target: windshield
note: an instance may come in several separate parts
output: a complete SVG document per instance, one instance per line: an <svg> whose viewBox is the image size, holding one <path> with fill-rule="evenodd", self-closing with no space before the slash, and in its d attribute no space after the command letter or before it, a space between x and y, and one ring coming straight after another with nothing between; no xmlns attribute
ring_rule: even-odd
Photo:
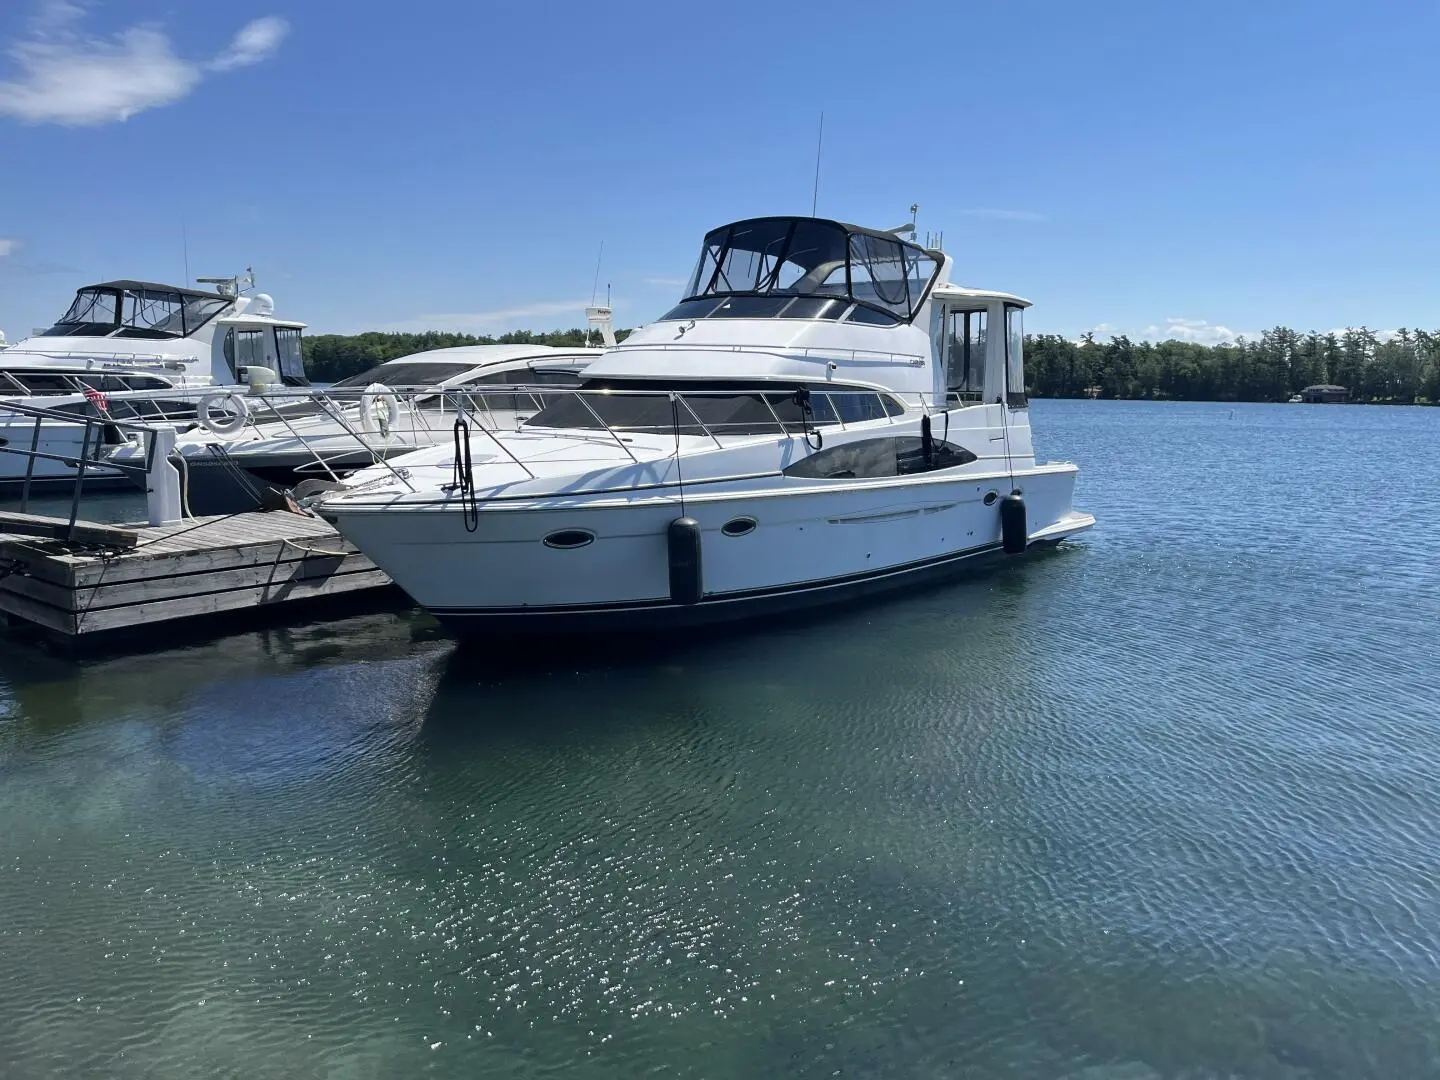
<svg viewBox="0 0 1440 1080"><path fill-rule="evenodd" d="M391 387L433 387L475 366L464 362L448 362L418 361L405 363L387 363L334 383L336 387L366 386L376 383Z"/></svg>
<svg viewBox="0 0 1440 1080"><path fill-rule="evenodd" d="M129 338L166 338L181 337L194 332L227 307L230 301L224 297L182 292L163 288L95 286L79 290L71 306L55 325L43 332L42 336L103 336L111 334Z"/></svg>
<svg viewBox="0 0 1440 1080"><path fill-rule="evenodd" d="M922 302L938 264L925 250L891 236L857 231L835 222L801 218L765 218L739 222L710 232L683 303L663 318L670 319L750 317L838 318L848 305L827 304L826 300L851 301L902 321L912 318ZM801 305L794 298L809 298Z"/></svg>

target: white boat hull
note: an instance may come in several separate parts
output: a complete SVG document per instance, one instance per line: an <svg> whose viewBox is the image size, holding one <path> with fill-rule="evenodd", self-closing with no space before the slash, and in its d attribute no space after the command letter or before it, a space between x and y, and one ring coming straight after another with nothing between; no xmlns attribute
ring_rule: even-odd
<svg viewBox="0 0 1440 1080"><path fill-rule="evenodd" d="M417 601L460 634L643 630L726 621L852 599L953 573L1002 548L998 497L1020 489L1027 509L1027 529L1032 543L1049 545L1090 527L1094 518L1070 510L1076 467L1067 464L1033 467L1012 476L919 476L908 482L821 483L792 479L763 491L692 494L682 504L676 488L622 501L602 496L513 505L481 504L468 532L458 501L402 513L354 510L332 516L336 526ZM700 524L702 598L692 605L672 599L667 529L682 515ZM547 546L544 539L569 531L592 534L593 541L572 549ZM751 518L755 527L742 535L727 535L724 525Z"/></svg>
<svg viewBox="0 0 1440 1080"><path fill-rule="evenodd" d="M7 419L0 416L0 495L14 495L22 488L29 470L32 486L36 489L72 487L77 475L77 467L71 463L80 456L85 436L85 425L46 420L41 423L39 441L35 442L35 420L29 417L15 416ZM86 483L102 481L125 482L124 475L118 470L89 465L86 470ZM86 456L93 460L104 453L107 447L90 445ZM32 468L29 452L33 447L39 453L50 457L35 457ZM91 429L92 440L102 437L100 426Z"/></svg>

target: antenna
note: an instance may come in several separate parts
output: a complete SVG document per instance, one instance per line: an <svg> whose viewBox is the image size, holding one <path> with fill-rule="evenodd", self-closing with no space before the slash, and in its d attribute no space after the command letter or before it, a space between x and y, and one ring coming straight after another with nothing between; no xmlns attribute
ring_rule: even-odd
<svg viewBox="0 0 1440 1080"><path fill-rule="evenodd" d="M600 274L604 243L603 238L600 243L594 279L594 283L592 287L592 307L595 303L596 297L598 293L598 281ZM607 283L607 307L608 305L608 289L609 287Z"/></svg>
<svg viewBox="0 0 1440 1080"><path fill-rule="evenodd" d="M820 176L821 154L823 143L823 128L824 114L822 109L820 114L819 127L817 138L817 145L814 184L812 195L812 217L816 216L816 210L818 203L818 185Z"/></svg>
<svg viewBox="0 0 1440 1080"><path fill-rule="evenodd" d="M187 287L191 281L189 264L188 259L188 231L183 213L181 217L182 235L182 249L184 257L184 283Z"/></svg>

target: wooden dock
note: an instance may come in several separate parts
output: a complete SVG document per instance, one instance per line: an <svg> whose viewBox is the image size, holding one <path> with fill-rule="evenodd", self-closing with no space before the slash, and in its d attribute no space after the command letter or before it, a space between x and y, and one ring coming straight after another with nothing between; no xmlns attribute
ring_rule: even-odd
<svg viewBox="0 0 1440 1080"><path fill-rule="evenodd" d="M253 513L194 519L162 526L106 526L84 521L67 541L68 521L31 515L0 514L0 611L10 622L71 644L102 637L111 640L136 627L275 609L296 603L394 588L386 575L321 519L287 512Z"/></svg>

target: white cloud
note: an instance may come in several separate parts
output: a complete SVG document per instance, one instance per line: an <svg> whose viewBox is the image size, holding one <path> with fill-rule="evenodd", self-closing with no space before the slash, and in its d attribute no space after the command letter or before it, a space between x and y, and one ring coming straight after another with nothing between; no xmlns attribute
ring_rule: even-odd
<svg viewBox="0 0 1440 1080"><path fill-rule="evenodd" d="M1103 322L1088 329L1097 342L1106 342L1115 337L1125 336L1136 342L1144 341L1157 342L1169 340L1177 340L1207 345L1230 344L1243 337L1249 340L1257 340L1260 334L1247 331L1237 331L1225 326L1211 323L1207 320L1170 317L1161 324L1152 323L1141 327L1129 327Z"/></svg>
<svg viewBox="0 0 1440 1080"><path fill-rule="evenodd" d="M276 52L289 31L289 24L282 18L271 16L254 20L239 31L226 51L209 63L209 68L214 71L222 72L262 62Z"/></svg>
<svg viewBox="0 0 1440 1080"><path fill-rule="evenodd" d="M1149 325L1134 335L1140 339L1153 341L1176 340L1212 345L1232 343L1243 337L1254 340L1260 335L1251 332L1234 330L1225 326L1211 323L1207 320L1169 317L1163 325Z"/></svg>
<svg viewBox="0 0 1440 1080"><path fill-rule="evenodd" d="M0 258L7 257L15 253L19 248L19 241L12 238L0 237Z"/></svg>
<svg viewBox="0 0 1440 1080"><path fill-rule="evenodd" d="M678 287L688 285L688 279L670 276L650 276L643 278L643 282L648 285L670 287Z"/></svg>
<svg viewBox="0 0 1440 1080"><path fill-rule="evenodd" d="M994 220L1004 220L1038 222L1047 220L1046 216L1035 211L995 208L973 208L962 211L963 215Z"/></svg>
<svg viewBox="0 0 1440 1080"><path fill-rule="evenodd" d="M1399 337L1398 330L1369 330L1378 343L1384 343ZM1361 327L1347 327L1331 329L1329 333L1342 340L1347 333L1368 329Z"/></svg>
<svg viewBox="0 0 1440 1080"><path fill-rule="evenodd" d="M258 62L274 52L288 26L276 17L257 19L241 30L225 53L205 65L176 56L166 35L153 28L137 27L122 31L112 39L84 36L72 27L83 13L76 5L59 0L44 3L32 24L31 38L14 43L8 51L18 70L18 78L0 82L0 116L10 116L29 124L52 123L77 127L123 121L147 109L173 104L188 95L203 80L205 69L223 71Z"/></svg>
<svg viewBox="0 0 1440 1080"><path fill-rule="evenodd" d="M584 308L589 306L589 299L542 301L510 308L470 313L423 313L391 325L391 329L406 331L444 330L483 333L499 330L528 329L539 330L545 327L519 325L523 320L569 314L574 316L573 326L584 325Z"/></svg>
<svg viewBox="0 0 1440 1080"><path fill-rule="evenodd" d="M61 30L69 24L79 19L84 13L83 7L68 0L43 0L38 9L31 25L37 36L44 36Z"/></svg>

